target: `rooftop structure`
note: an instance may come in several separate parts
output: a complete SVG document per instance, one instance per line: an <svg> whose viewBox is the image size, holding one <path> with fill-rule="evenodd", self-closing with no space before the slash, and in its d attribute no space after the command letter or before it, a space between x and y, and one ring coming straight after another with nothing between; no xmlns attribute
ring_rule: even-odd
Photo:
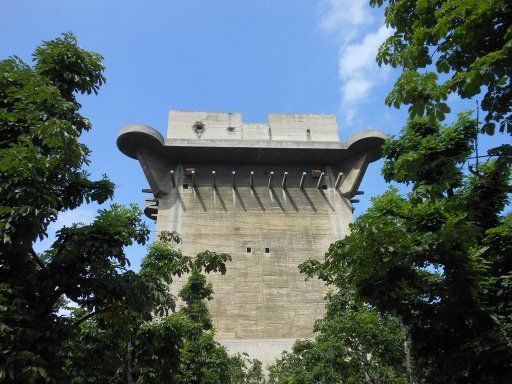
<svg viewBox="0 0 512 384"><path fill-rule="evenodd" d="M183 238L183 251L192 256L204 250L230 253L233 259L225 276L210 276L216 296L209 304L218 338L232 352L245 352L266 364L290 347L296 339L312 337L313 322L323 316L325 287L320 281L306 281L298 272L297 265L309 258L322 259L330 244L348 234L348 226L353 220L354 196L361 193L358 189L368 164L380 157L385 135L379 131L364 131L353 136L346 142L339 141L335 115L289 114L269 114L267 123L244 123L240 113L171 111L166 139L155 129L142 125L130 125L121 129L117 141L118 148L128 156L138 160L149 183L151 196L144 212L156 221L157 232L176 230ZM172 290L177 294L185 279L173 285Z"/></svg>

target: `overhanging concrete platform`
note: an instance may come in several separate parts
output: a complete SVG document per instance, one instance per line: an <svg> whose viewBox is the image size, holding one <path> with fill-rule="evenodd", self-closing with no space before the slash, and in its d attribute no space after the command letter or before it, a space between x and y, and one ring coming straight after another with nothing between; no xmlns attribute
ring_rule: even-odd
<svg viewBox="0 0 512 384"><path fill-rule="evenodd" d="M370 163L380 158L382 149L386 136L383 132L375 130L362 131L352 136L345 142L321 141L252 140L204 139L199 140L191 139L166 139L156 130L146 125L127 125L120 130L117 140L117 147L127 156L136 159L136 151L138 147L143 147L153 153L162 156L170 162L175 162L221 164L227 163L264 165L269 164L297 165L306 164L338 164L360 152L368 153Z"/></svg>

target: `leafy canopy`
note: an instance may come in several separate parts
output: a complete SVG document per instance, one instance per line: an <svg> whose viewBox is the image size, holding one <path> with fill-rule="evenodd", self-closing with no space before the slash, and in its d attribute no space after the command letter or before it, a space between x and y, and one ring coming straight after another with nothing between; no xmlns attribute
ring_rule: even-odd
<svg viewBox="0 0 512 384"><path fill-rule="evenodd" d="M90 93L97 90L104 81L103 73L104 67L101 56L80 48L74 35L67 33L38 47L33 56L35 64L33 68L15 56L0 62L0 303L0 337L2 344L0 355L0 381L12 383L59 382L63 375L62 362L58 355L59 347L69 338L77 324L59 313L67 298L95 314L117 311L119 307L144 304L132 294L140 287L140 279L126 268L129 264L122 248L136 242L144 245L149 232L140 217L140 211L136 206L125 207L115 205L108 209L102 210L90 225L74 225L60 229L52 248L39 255L33 249L34 241L47 235L48 225L56 220L59 213L89 202L102 203L113 196L114 184L105 177L99 180L92 180L84 168L89 164L90 150L78 140L80 135L91 128L90 122L79 113L80 106L75 97L76 93Z"/></svg>
<svg viewBox="0 0 512 384"><path fill-rule="evenodd" d="M463 98L481 97L481 108L486 112L482 131L490 134L494 134L497 124L500 132L512 133L512 6L509 0L369 0L372 6L385 6L386 24L393 29L393 33L380 47L377 57L378 64L387 64L404 70L386 100L387 104L399 108L402 104L410 105L409 110L411 117L427 115L442 121L450 110L446 102L449 94L454 93Z"/></svg>
<svg viewBox="0 0 512 384"><path fill-rule="evenodd" d="M134 205L128 207L116 205L100 210L92 223L67 226L60 229L52 246L40 255L32 248L35 241L46 236L49 224L55 221L60 213L90 202L103 203L113 196L114 184L105 177L93 181L85 169L89 163L90 150L79 141L81 133L92 128L90 122L79 113L80 105L75 98L78 93L97 93L104 81L102 56L79 47L74 35L67 33L36 48L32 67L15 56L0 62L0 345L0 383L167 383L171 378L181 383L256 383L262 380L261 365L242 356L231 357L213 338L211 319L204 301L214 294L203 272L225 272L229 255L204 251L193 260L174 247L180 240L176 233L164 233L150 248L139 273L130 270L124 248L134 243L145 244L150 232L141 219L141 211ZM173 278L190 272L190 278L182 293L186 306L174 314L177 299L168 291ZM73 311L71 317L62 313L65 309ZM74 309L67 306L68 299L72 301Z"/></svg>
<svg viewBox="0 0 512 384"><path fill-rule="evenodd" d="M302 340L295 343L291 352L287 352L269 368L269 384L350 383L359 383L370 382L404 384L409 383L406 372L404 352L402 346L405 337L396 319L386 316L382 316L374 309L357 301L349 286L345 285L341 289L327 296L327 311L323 319L316 322L315 329L317 335L315 340ZM317 269L312 265L302 267L314 276Z"/></svg>
<svg viewBox="0 0 512 384"><path fill-rule="evenodd" d="M306 264L302 267L321 276L332 276L327 280L338 288L344 280L354 287L357 297L379 311L382 316L394 315L403 323L410 338L414 375L419 382L436 383L457 382L478 383L482 382L499 383L511 381L512 342L511 282L512 273L512 216L501 214L508 201L506 192L489 186L488 181L501 185L510 183L510 168L505 161L491 160L480 169L484 177L464 174L460 167L470 154L474 126L464 114L458 122L446 127L425 118L416 118L410 121L398 137L389 139L384 148L385 164L382 172L389 181L410 183L412 190L407 196L401 196L393 186L383 195L372 200L373 206L351 226L351 235L332 245L322 264Z"/></svg>
<svg viewBox="0 0 512 384"><path fill-rule="evenodd" d="M377 62L401 68L402 72L385 102L397 108L409 105L409 120L398 136L389 138L385 145L383 174L387 182L405 183L411 192L404 196L394 187L372 201L374 205L351 226L351 235L333 244L322 263L309 262L303 265L304 270L319 276L338 288L348 283L354 290L357 299L368 304L382 315L396 317L403 325L410 343L411 381L418 383L500 383L512 381L512 311L512 248L512 215L504 213L509 202L512 156L512 147L507 141L489 150L484 163L466 169L479 134L494 134L497 126L500 132L512 134L511 110L512 106L512 2L504 0L370 0L372 6L385 6L386 22L394 31L379 49ZM464 98L478 98L485 115L482 127L467 113L462 114L451 124L440 124L451 111L446 101L452 93Z"/></svg>
<svg viewBox="0 0 512 384"><path fill-rule="evenodd" d="M68 375L72 383L155 383L204 384L211 383L256 384L264 381L260 362L252 361L241 355L229 356L225 348L215 341L212 323L205 301L212 299L213 291L211 284L207 282L205 272L226 272L226 262L232 259L225 253L203 252L193 259L183 254L176 246L181 240L176 233L163 232L158 240L151 245L141 267L140 276L147 285L143 294L149 304L146 308L158 317L149 316L147 311L134 306L122 308L108 316L89 318L80 328L62 351ZM185 305L174 312L175 299L169 292L168 288L174 277L188 274L187 282L179 294ZM75 311L74 317L83 317L83 309ZM172 313L160 310L164 307L173 308ZM99 350L103 351L102 355L96 355Z"/></svg>

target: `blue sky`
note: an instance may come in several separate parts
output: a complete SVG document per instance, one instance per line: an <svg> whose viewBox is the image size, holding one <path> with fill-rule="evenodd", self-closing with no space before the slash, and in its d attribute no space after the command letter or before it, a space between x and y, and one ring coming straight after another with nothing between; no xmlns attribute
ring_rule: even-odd
<svg viewBox="0 0 512 384"><path fill-rule="evenodd" d="M84 48L101 53L105 58L107 82L98 95L81 97L82 113L93 122L93 130L82 138L92 151L90 172L97 178L105 172L117 185L115 201L119 203L136 202L142 206L145 196L140 192L147 184L138 163L120 154L115 144L117 133L122 126L131 123L144 123L165 133L169 109L242 112L245 122L264 122L268 112L336 113L342 141L362 129L379 129L389 134L397 134L405 121L405 111L388 108L383 102L398 73L388 68L378 68L374 59L378 46L390 32L385 28L382 10L369 8L369 0L275 0L243 1L97 0L1 0L0 5L2 43L0 47L0 59L15 54L28 61L35 47L43 40L49 40L66 31L73 31ZM369 205L369 198L383 193L387 187L380 174L381 161L370 165L361 189L365 191L355 213L361 214ZM91 221L97 206L90 206L61 215L56 227L76 221ZM127 251L136 269L145 251L142 247L132 247ZM453 111L471 108L475 105L452 98ZM46 246L46 242L38 246L39 251Z"/></svg>

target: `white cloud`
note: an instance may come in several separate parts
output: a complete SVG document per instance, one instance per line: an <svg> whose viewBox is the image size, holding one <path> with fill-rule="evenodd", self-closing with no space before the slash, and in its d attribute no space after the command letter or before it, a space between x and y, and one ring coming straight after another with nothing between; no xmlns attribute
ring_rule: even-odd
<svg viewBox="0 0 512 384"><path fill-rule="evenodd" d="M366 34L361 42L348 45L342 51L340 55L339 66L339 78L341 81L341 97L342 107L352 109L357 108L357 104L362 103L368 96L377 83L385 78L388 71L384 68L379 68L375 61L376 54L380 45L390 34L390 30L383 25L375 32Z"/></svg>
<svg viewBox="0 0 512 384"><path fill-rule="evenodd" d="M348 45L343 51L340 58L339 69L340 78L358 74L370 67L376 67L375 58L379 47L382 43L391 33L383 24L376 32L366 34L361 42Z"/></svg>
<svg viewBox="0 0 512 384"><path fill-rule="evenodd" d="M338 76L340 83L340 106L345 124L350 125L356 117L361 104L369 97L374 87L381 81L385 80L388 71L377 66L375 59L380 44L392 33L384 24L383 18L377 18L373 15L376 11L369 6L368 0L325 0L320 2L320 15L319 28L331 38L334 38L339 47L339 61Z"/></svg>
<svg viewBox="0 0 512 384"><path fill-rule="evenodd" d="M87 224L91 223L94 219L96 215L96 211L91 209L85 208L80 208L64 212L59 214L56 222L51 225L59 229L64 226L69 226L75 223L80 223Z"/></svg>
<svg viewBox="0 0 512 384"><path fill-rule="evenodd" d="M341 85L342 100L345 104L356 103L368 96L370 91L374 85L374 82L363 76L358 75L358 76L348 79Z"/></svg>
<svg viewBox="0 0 512 384"><path fill-rule="evenodd" d="M334 33L343 39L351 39L358 31L354 27L367 25L373 22L373 16L368 5L368 0L324 0L320 2L320 9L321 17L319 25L320 29L326 33Z"/></svg>

